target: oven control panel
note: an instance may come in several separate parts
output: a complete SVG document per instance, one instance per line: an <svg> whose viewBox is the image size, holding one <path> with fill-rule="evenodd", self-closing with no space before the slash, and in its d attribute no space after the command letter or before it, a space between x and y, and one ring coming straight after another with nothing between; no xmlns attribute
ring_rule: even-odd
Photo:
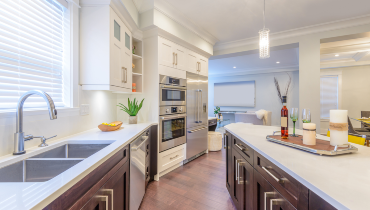
<svg viewBox="0 0 370 210"><path fill-rule="evenodd" d="M176 114L181 114L186 113L186 107L184 106L162 106L161 108L160 106L160 111L159 115L163 115Z"/></svg>

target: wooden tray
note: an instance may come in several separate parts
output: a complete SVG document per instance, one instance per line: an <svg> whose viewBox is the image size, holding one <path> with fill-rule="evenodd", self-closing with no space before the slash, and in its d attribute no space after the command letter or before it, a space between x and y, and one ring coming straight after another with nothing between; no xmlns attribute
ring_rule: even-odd
<svg viewBox="0 0 370 210"><path fill-rule="evenodd" d="M358 148L355 147L350 144L340 145L336 146L332 146L330 145L330 141L320 140L322 139L316 139L316 145L307 145L303 144L302 135L300 135L296 137L289 136L288 139L282 139L280 135L269 135L265 138L269 141L277 143L295 148L316 154L323 155L336 155L350 153L358 151Z"/></svg>

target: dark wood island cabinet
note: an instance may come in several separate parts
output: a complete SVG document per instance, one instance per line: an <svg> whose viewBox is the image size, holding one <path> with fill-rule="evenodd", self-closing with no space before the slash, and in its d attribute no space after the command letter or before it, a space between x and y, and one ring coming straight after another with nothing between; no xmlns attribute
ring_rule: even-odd
<svg viewBox="0 0 370 210"><path fill-rule="evenodd" d="M224 144L226 151L226 186L237 210L292 210L296 209L301 210L332 210L337 209L315 194L302 184L261 155L239 139L232 135L230 132L226 131Z"/></svg>

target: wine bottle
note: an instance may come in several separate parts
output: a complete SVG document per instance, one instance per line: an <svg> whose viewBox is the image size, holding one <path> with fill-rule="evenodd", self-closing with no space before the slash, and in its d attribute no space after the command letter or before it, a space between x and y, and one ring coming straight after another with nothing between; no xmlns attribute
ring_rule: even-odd
<svg viewBox="0 0 370 210"><path fill-rule="evenodd" d="M288 137L288 110L286 106L287 100L287 96L282 96L283 104L283 108L281 110L281 138L283 139L287 139Z"/></svg>

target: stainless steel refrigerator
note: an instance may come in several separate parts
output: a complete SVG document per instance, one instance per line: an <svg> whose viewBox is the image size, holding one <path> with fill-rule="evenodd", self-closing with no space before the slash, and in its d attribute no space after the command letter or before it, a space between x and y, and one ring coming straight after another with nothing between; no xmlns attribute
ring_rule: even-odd
<svg viewBox="0 0 370 210"><path fill-rule="evenodd" d="M187 115L187 126L186 159L188 160L200 153L208 149L208 77L192 73L187 72L187 99L186 103Z"/></svg>

